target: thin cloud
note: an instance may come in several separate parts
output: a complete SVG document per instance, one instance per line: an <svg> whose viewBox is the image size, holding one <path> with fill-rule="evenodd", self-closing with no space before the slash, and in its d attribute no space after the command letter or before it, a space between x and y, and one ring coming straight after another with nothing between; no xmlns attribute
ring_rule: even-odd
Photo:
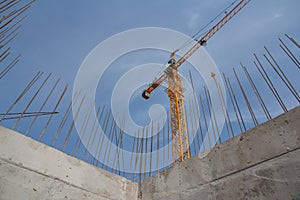
<svg viewBox="0 0 300 200"><path fill-rule="evenodd" d="M188 27L191 28L195 27L196 24L197 26L200 17L198 13L194 13L188 16Z"/></svg>
<svg viewBox="0 0 300 200"><path fill-rule="evenodd" d="M273 16L274 20L275 19L285 16L281 13L275 13Z"/></svg>

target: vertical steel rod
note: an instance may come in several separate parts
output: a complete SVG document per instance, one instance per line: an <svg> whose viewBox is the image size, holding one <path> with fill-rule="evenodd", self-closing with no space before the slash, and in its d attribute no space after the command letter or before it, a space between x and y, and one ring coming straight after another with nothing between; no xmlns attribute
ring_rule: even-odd
<svg viewBox="0 0 300 200"><path fill-rule="evenodd" d="M240 129L241 134L243 131L240 120L238 114L236 107L234 103L233 97L230 90L227 80L227 79L224 73L222 73L224 81L226 85L226 88L228 92L230 98L231 104L234 110L237 122Z"/></svg>
<svg viewBox="0 0 300 200"><path fill-rule="evenodd" d="M138 128L138 135L137 139L138 138L137 140L136 151L135 163L134 170L134 174L133 179L136 183L137 182L136 178L137 174L137 167L138 159L139 151L140 147L139 149L140 143L140 131Z"/></svg>
<svg viewBox="0 0 300 200"><path fill-rule="evenodd" d="M154 139L153 134L153 122L152 120L151 127L151 137L150 152L150 164L149 162L150 168L149 173L149 177L151 177L152 171L152 159L153 145L153 137ZM167 133L168 135L170 134L168 133Z"/></svg>
<svg viewBox="0 0 300 200"><path fill-rule="evenodd" d="M132 151L131 149L132 152L130 160L130 168L134 167L132 165L133 156L135 152L136 140L137 140L135 136L137 135L135 134L133 138L133 140Z"/></svg>
<svg viewBox="0 0 300 200"><path fill-rule="evenodd" d="M17 125L19 122L21 118L28 109L32 103L35 99L36 97L44 86L50 77L51 76L51 72L45 79L37 90L33 96L30 100L29 102L24 109L21 114L19 120L18 118L12 127L13 130Z"/></svg>
<svg viewBox="0 0 300 200"><path fill-rule="evenodd" d="M188 103L189 111L190 109L189 115L192 116L196 113L193 112L193 108L190 101L192 100L188 99ZM193 118L194 120L191 120L191 125L192 133L194 133L194 123L195 118ZM195 154L196 156L196 142L193 137L194 156ZM187 130L189 130L189 127L187 123ZM189 134L189 138L188 136L189 140L191 138ZM186 116L188 116L187 114L186 112ZM190 152L192 152L191 150L190 148ZM190 142L189 143L190 145Z"/></svg>
<svg viewBox="0 0 300 200"><path fill-rule="evenodd" d="M91 148L91 150L94 145L95 138L97 134L100 127L99 125L101 120L102 120L103 114L104 114L104 110L105 106L103 106L101 110L100 115L97 120L96 118L93 126L93 128L95 124L96 125L96 129L92 140ZM86 160L88 161L90 156L90 153ZM100 105L98 108L98 110L100 109ZM98 117L98 113L99 111L97 111L97 115ZM98 121L99 123L99 124L97 123Z"/></svg>
<svg viewBox="0 0 300 200"><path fill-rule="evenodd" d="M208 89L209 88L204 87L204 89L206 97L208 108L209 114L211 119L212 127L215 125L216 131L217 132L213 131L213 134L216 144L218 140L219 139L220 144L221 142L221 137L220 137L222 130L219 131L217 122L214 108L212 102L210 93ZM212 143L211 143L212 145L216 145Z"/></svg>
<svg viewBox="0 0 300 200"><path fill-rule="evenodd" d="M2 13L9 9L21 1L21 0L17 0L17 1L11 1L11 2L15 2L13 4L6 7L3 9L3 7L1 9L0 13ZM3 10L2 9L3 9Z"/></svg>
<svg viewBox="0 0 300 200"><path fill-rule="evenodd" d="M158 121L158 128L157 141L157 145L156 143L157 147L157 153L156 168L159 173L159 157L160 159L159 154L159 150L160 146L159 142L160 136L160 124Z"/></svg>
<svg viewBox="0 0 300 200"><path fill-rule="evenodd" d="M281 69L279 65L275 59L266 47L264 47L268 54L271 58L273 62L274 62L278 69L278 71L275 67L265 54L264 55L265 58L272 67L277 74L284 83L287 86L291 93L292 93L299 103L300 103L300 98L297 92L294 88L291 83L288 79L284 73ZM281 74L279 72L280 70Z"/></svg>
<svg viewBox="0 0 300 200"><path fill-rule="evenodd" d="M94 134L96 134L96 132L94 132L97 119L98 117L99 119L100 107L101 106L98 106L96 114L96 117L93 122L92 128L89 133L89 135L88 132L87 131L83 131L81 136L81 138L79 134L81 134L82 133L78 133L77 138L78 139L84 138L86 134L87 136L88 133L88 140L86 147L85 145L85 150L83 155L83 159L87 157L87 155L90 155L88 151L89 145L90 147L90 144L91 140L93 144L93 139L92 139ZM88 113L87 121L89 122L90 121L90 117L93 109L94 109L94 105L95 106L93 102L92 102L90 106L91 108L89 112ZM81 142L79 142L78 146L78 150L80 148L81 144Z"/></svg>
<svg viewBox="0 0 300 200"><path fill-rule="evenodd" d="M228 111L226 107L224 97L219 84L215 77L215 75L216 74L212 73L212 77L214 80L217 90L220 101L222 108L223 115L225 120L226 129L227 129L228 138L230 138L230 130L231 132L232 137L234 137L233 132L232 126L230 120L228 113Z"/></svg>
<svg viewBox="0 0 300 200"><path fill-rule="evenodd" d="M206 135L208 139L209 144L209 148L211 148L212 144L211 145L210 134L209 127L207 121L205 113L204 104L204 103L200 94L199 93L199 97L202 110L202 114L204 119L206 130ZM202 142L205 147L205 141L203 136L202 141Z"/></svg>
<svg viewBox="0 0 300 200"><path fill-rule="evenodd" d="M0 56L0 60L1 58L0 62L2 62L2 57L6 54L10 52L8 51L12 48L8 47Z"/></svg>
<svg viewBox="0 0 300 200"><path fill-rule="evenodd" d="M286 51L282 45L279 45L280 47L284 52L296 66L299 70L300 69L300 65L298 65L298 64L291 56L287 51L287 49Z"/></svg>
<svg viewBox="0 0 300 200"><path fill-rule="evenodd" d="M281 39L282 38L278 38L281 43L285 48L288 52L293 58L296 62L299 67L300 63L293 53L292 54L292 50L291 52L290 50L286 45Z"/></svg>
<svg viewBox="0 0 300 200"><path fill-rule="evenodd" d="M271 120L272 118L264 102L261 97L261 96L250 75L248 72L248 71L245 66L241 63L242 68L247 78L250 83L251 86L254 91L257 98L266 116L268 120Z"/></svg>
<svg viewBox="0 0 300 200"><path fill-rule="evenodd" d="M77 130L77 137L74 148L73 149L73 150L77 156L78 156L81 145L81 139L79 138L83 138L86 135L87 131L87 127L89 123L89 118L90 120L91 115L94 105L93 101L92 103L91 101L90 104L88 108L87 112L85 112L84 120L81 127L80 126L80 131L78 132ZM85 155L87 150L85 147ZM78 135L82 133L81 137Z"/></svg>
<svg viewBox="0 0 300 200"><path fill-rule="evenodd" d="M280 105L284 112L287 112L287 109L285 105L279 95L273 84L270 79L262 65L260 61L256 55L255 53L254 56L259 65L258 66L254 60L254 64L255 66L256 67L265 81L275 97Z"/></svg>
<svg viewBox="0 0 300 200"><path fill-rule="evenodd" d="M299 48L300 48L299 42L298 44L297 41L293 38L291 37L287 34L284 35Z"/></svg>
<svg viewBox="0 0 300 200"><path fill-rule="evenodd" d="M241 113L240 106L239 108L238 102L236 98L236 94L235 96L234 91L230 81L228 77L227 79L228 84L230 88L230 90L232 95L236 106L241 120L244 130L245 131L247 130L245 124L243 117Z"/></svg>
<svg viewBox="0 0 300 200"><path fill-rule="evenodd" d="M3 54L3 58L1 55L0 62L0 63L6 59L10 54L12 52L5 52L7 53ZM9 48L10 50L10 47Z"/></svg>
<svg viewBox="0 0 300 200"><path fill-rule="evenodd" d="M148 153L148 126L145 127L146 131L145 144L145 153ZM147 173L147 157L145 157L144 166L144 179L146 177Z"/></svg>
<svg viewBox="0 0 300 200"><path fill-rule="evenodd" d="M2 31L0 33L0 37L4 37L6 33L16 26L17 25L27 17L28 16L24 16L18 20L12 25L11 26L6 28Z"/></svg>
<svg viewBox="0 0 300 200"><path fill-rule="evenodd" d="M11 37L8 41L7 40L4 44L0 45L0 49L2 49L4 47L10 42L17 37L18 33L17 33L12 36L14 37Z"/></svg>
<svg viewBox="0 0 300 200"><path fill-rule="evenodd" d="M22 24L18 26L7 35L5 36L4 34L2 39L1 37L0 44L1 44L12 35L19 29L22 27Z"/></svg>
<svg viewBox="0 0 300 200"><path fill-rule="evenodd" d="M10 23L20 15L28 9L29 9L31 5L29 4L31 4L36 0L34 0L30 2L21 8L17 10L14 14L16 15L0 27L0 30L6 26ZM7 19L6 17L5 19Z"/></svg>
<svg viewBox="0 0 300 200"><path fill-rule="evenodd" d="M105 165L106 170L108 167L108 165L111 155L110 156L111 146L114 140L114 136L117 135L113 133L116 133L116 121L113 117L112 119L112 122L113 126L110 133L111 135L111 142L109 142L109 148L107 154L107 161ZM117 119L117 116L116 117Z"/></svg>
<svg viewBox="0 0 300 200"><path fill-rule="evenodd" d="M49 99L55 89L58 84L60 80L61 79L57 79L57 80L52 88L49 93L45 100L40 108L38 112L41 112ZM28 135L29 132L37 119L38 116L36 116L25 133L25 135Z"/></svg>
<svg viewBox="0 0 300 200"><path fill-rule="evenodd" d="M14 66L18 63L20 59L19 59L21 55L20 53L3 71L0 72L0 79L2 79Z"/></svg>
<svg viewBox="0 0 300 200"><path fill-rule="evenodd" d="M34 77L28 84L22 92L13 103L8 109L4 115L2 115L2 118L1 116L0 121L8 114L19 101L28 91L35 83L40 77L40 76L44 73L39 71Z"/></svg>
<svg viewBox="0 0 300 200"><path fill-rule="evenodd" d="M99 159L101 154L104 140L105 134L107 130L108 124L108 122L111 116L111 113L109 109L106 114L106 116L103 122L103 131L99 138L96 153L97 151L96 166L98 166ZM99 123L101 123L100 121Z"/></svg>
<svg viewBox="0 0 300 200"><path fill-rule="evenodd" d="M68 86L68 84L66 84L66 85L55 106L56 107L54 107L52 112L55 112L60 104L67 90ZM44 135L45 132L51 121L53 117L53 113L52 116L51 114L45 126L40 135L38 139L38 141L40 141Z"/></svg>
<svg viewBox="0 0 300 200"><path fill-rule="evenodd" d="M233 71L239 86L245 101L251 116L254 124L256 127L258 124L258 122L252 109L249 101L246 94L244 89L243 88L241 83L236 72L234 68L233 67Z"/></svg>

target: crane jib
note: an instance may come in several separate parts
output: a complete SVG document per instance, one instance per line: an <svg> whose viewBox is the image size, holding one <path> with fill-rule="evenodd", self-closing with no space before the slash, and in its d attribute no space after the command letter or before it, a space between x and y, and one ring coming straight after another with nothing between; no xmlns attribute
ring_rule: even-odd
<svg viewBox="0 0 300 200"><path fill-rule="evenodd" d="M242 0L230 11L215 25L194 45L176 62L174 68L177 69L181 65L197 51L201 46L205 46L207 41L218 31L229 21L244 7L252 0ZM143 91L142 95L145 99L149 99L150 98L150 94L164 81L167 77L165 73L163 73L160 77L154 80L152 84L146 89ZM174 54L176 52L173 52L172 55Z"/></svg>

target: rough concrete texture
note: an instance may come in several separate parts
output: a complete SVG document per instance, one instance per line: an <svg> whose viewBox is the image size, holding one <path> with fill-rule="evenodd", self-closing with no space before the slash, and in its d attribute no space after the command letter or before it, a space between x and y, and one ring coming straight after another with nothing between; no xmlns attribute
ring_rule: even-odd
<svg viewBox="0 0 300 200"><path fill-rule="evenodd" d="M137 199L137 184L130 181L124 178L95 167L36 141L6 128L0 127L0 200L22 200L26 199L30 200L66 199L91 199L95 200L114 199L129 199L127 200Z"/></svg>
<svg viewBox="0 0 300 200"><path fill-rule="evenodd" d="M150 178L143 181L141 185L141 199L169 199L222 200L230 200L237 199L250 200L254 199L261 200L280 200L300 200L300 106L289 112L240 135L215 147L210 151L202 154L164 171Z"/></svg>

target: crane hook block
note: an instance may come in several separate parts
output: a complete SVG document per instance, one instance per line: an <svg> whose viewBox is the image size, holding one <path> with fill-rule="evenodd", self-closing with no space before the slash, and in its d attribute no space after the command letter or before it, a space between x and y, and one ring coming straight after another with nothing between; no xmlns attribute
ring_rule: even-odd
<svg viewBox="0 0 300 200"><path fill-rule="evenodd" d="M200 40L200 42L199 42L201 46L206 46L207 43L206 40Z"/></svg>
<svg viewBox="0 0 300 200"><path fill-rule="evenodd" d="M150 95L145 89L142 94L142 97L147 100L148 99L150 98Z"/></svg>

